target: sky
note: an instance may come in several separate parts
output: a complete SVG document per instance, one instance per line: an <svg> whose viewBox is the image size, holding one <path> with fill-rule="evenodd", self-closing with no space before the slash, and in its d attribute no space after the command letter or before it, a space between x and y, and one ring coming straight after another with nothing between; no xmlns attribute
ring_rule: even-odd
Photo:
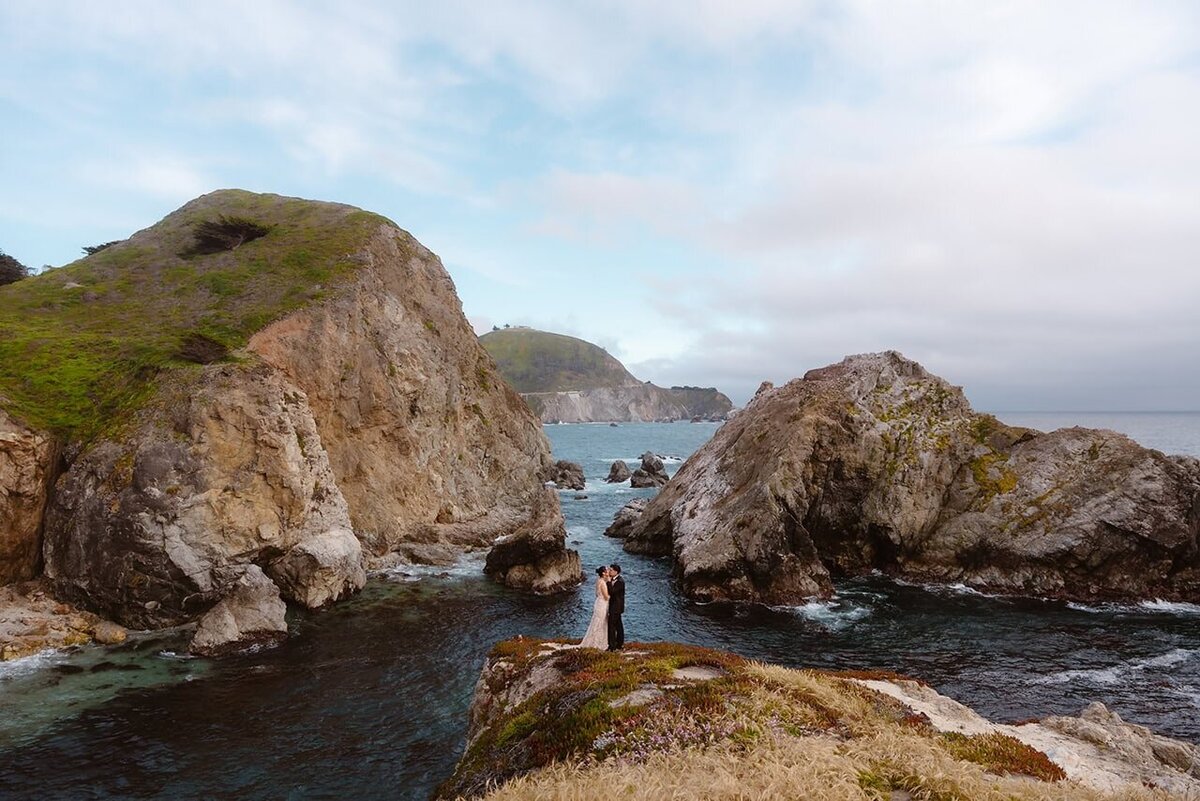
<svg viewBox="0 0 1200 801"><path fill-rule="evenodd" d="M593 2L164 2L0 2L0 248L34 268L69 263L88 245L129 236L201 193L231 187L349 203L387 215L441 256L477 331L518 324L580 336L608 348L639 377L661 384L715 385L743 403L763 379L779 383L853 353L896 349L963 388L977 408L992 410L1200 410L1200 4L1192 2L804 2L800 0L597 0Z"/></svg>

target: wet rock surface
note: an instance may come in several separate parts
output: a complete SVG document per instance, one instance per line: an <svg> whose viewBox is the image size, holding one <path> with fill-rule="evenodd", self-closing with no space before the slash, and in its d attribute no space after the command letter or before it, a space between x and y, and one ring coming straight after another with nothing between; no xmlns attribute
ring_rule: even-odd
<svg viewBox="0 0 1200 801"><path fill-rule="evenodd" d="M103 644L117 644L125 640L127 633L123 627L55 599L51 593L49 584L44 579L0 587L0 661L22 658L47 649L84 645L94 641Z"/></svg>
<svg viewBox="0 0 1200 801"><path fill-rule="evenodd" d="M622 539L626 538L636 522L642 515L651 500L646 498L637 498L626 504L616 514L613 521L603 532L605 536Z"/></svg>

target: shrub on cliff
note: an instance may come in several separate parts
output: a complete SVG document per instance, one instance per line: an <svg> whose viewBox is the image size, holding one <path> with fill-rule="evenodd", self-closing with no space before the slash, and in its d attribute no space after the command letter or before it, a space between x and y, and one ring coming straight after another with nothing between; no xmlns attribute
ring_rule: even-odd
<svg viewBox="0 0 1200 801"><path fill-rule="evenodd" d="M93 255L110 247L120 242L122 240L113 240L98 245L88 246L83 246L82 249L85 255Z"/></svg>
<svg viewBox="0 0 1200 801"><path fill-rule="evenodd" d="M181 255L187 256L204 255L234 250L247 242L263 237L272 230L270 226L245 217L221 215L216 219L198 222L193 229L194 241L191 247Z"/></svg>
<svg viewBox="0 0 1200 801"><path fill-rule="evenodd" d="M0 285L10 284L28 276L29 272L28 268L16 259L0 250Z"/></svg>

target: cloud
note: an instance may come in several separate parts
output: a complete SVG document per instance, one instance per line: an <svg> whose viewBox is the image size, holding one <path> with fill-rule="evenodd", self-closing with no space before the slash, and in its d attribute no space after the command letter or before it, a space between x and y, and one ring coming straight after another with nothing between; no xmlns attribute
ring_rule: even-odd
<svg viewBox="0 0 1200 801"><path fill-rule="evenodd" d="M219 0L191 6L133 1L111 8L81 2L10 4L0 10L0 24L14 33L0 60L0 102L13 118L0 188L40 211L56 207L45 186L71 194L101 185L154 200L181 200L217 185L249 185L366 201L400 221L432 233L483 321L504 315L604 341L654 380L723 385L744 399L762 378L785 379L850 352L898 347L994 405L1194 407L1200 378L1185 369L1199 341L1200 272L1193 268L1200 227L1200 7L1186 2L875 3L592 0L580 3L296 3ZM554 296L550 280L572 279Z"/></svg>

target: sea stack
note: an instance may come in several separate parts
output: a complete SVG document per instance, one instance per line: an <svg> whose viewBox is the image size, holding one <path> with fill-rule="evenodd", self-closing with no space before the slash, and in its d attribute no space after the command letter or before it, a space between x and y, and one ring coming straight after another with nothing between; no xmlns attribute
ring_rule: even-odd
<svg viewBox="0 0 1200 801"><path fill-rule="evenodd" d="M1111 431L1074 428L1045 433L1012 427L972 410L961 390L895 352L853 356L777 388L765 384L750 403L689 459L634 523L622 525L627 551L672 556L686 594L699 599L788 603L832 592L831 576L879 572L924 582L960 582L985 591L1087 600L1167 599L1200 602L1200 463L1195 458L1164 455Z"/></svg>

